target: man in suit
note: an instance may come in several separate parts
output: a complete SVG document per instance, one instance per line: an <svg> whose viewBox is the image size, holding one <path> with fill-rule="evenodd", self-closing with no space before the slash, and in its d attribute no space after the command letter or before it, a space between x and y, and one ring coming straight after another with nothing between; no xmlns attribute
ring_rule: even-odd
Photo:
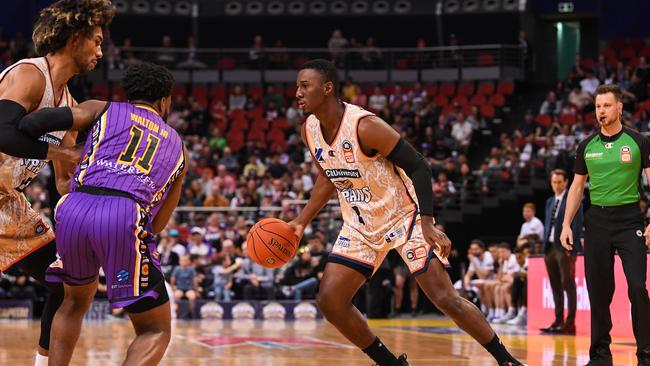
<svg viewBox="0 0 650 366"><path fill-rule="evenodd" d="M575 272L576 255L580 250L580 235L582 231L583 219L582 204L579 208L572 222L573 240L573 248L570 252L563 248L560 241L560 236L565 213L568 181L567 174L564 170L556 169L550 173L550 182L554 195L548 198L545 207L543 250L545 254L545 262L553 294L555 306L555 320L549 327L541 329L545 333L575 334L576 295ZM564 320L564 294L565 290L568 298L568 312L566 320Z"/></svg>

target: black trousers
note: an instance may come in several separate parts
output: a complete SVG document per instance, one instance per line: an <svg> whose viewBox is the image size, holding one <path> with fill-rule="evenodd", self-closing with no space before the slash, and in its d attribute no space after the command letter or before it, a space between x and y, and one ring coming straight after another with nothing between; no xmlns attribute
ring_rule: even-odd
<svg viewBox="0 0 650 366"><path fill-rule="evenodd" d="M584 253L586 278L591 306L591 337L590 358L611 354L609 347L611 341L610 332L612 325L610 307L615 287L614 276L614 255L616 251L621 259L628 287L628 294L631 304L633 330L637 344L637 354L650 351L650 302L646 286L647 258L645 240L643 236L644 224L638 203L614 207L599 207L592 205L585 215L585 249Z"/></svg>
<svg viewBox="0 0 650 366"><path fill-rule="evenodd" d="M574 325L575 321L577 298L575 279L575 270L576 254L567 254L565 250L559 250L551 246L554 244L549 243L549 248L545 254L544 260L553 294L555 306L555 324L561 324ZM564 293L566 290L568 310L566 321L564 321Z"/></svg>

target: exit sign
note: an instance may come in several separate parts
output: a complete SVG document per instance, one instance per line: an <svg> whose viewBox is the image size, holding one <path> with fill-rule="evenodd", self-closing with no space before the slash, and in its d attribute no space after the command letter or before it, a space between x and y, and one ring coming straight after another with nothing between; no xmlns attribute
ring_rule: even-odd
<svg viewBox="0 0 650 366"><path fill-rule="evenodd" d="M558 11L561 13L570 13L574 12L574 6L573 2L562 2L558 3Z"/></svg>

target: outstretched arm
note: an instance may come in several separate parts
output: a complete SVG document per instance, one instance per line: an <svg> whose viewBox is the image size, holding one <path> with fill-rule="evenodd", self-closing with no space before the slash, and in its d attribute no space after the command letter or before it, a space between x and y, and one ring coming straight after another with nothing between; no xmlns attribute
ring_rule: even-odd
<svg viewBox="0 0 650 366"><path fill-rule="evenodd" d="M32 137L36 138L41 136L48 132L57 131L64 131L68 130L77 131L88 129L106 108L108 102L93 100L89 100L74 107L52 108L44 108L36 112L30 114L22 118L18 125L20 131Z"/></svg>

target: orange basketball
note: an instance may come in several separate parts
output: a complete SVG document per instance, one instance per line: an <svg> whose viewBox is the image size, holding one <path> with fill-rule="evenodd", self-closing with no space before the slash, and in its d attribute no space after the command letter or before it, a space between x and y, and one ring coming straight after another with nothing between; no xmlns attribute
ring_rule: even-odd
<svg viewBox="0 0 650 366"><path fill-rule="evenodd" d="M282 266L292 259L296 254L298 247L298 239L289 225L285 222L276 218L266 218L257 222L250 230L247 239L247 245L249 257L255 262L267 268L278 268Z"/></svg>

